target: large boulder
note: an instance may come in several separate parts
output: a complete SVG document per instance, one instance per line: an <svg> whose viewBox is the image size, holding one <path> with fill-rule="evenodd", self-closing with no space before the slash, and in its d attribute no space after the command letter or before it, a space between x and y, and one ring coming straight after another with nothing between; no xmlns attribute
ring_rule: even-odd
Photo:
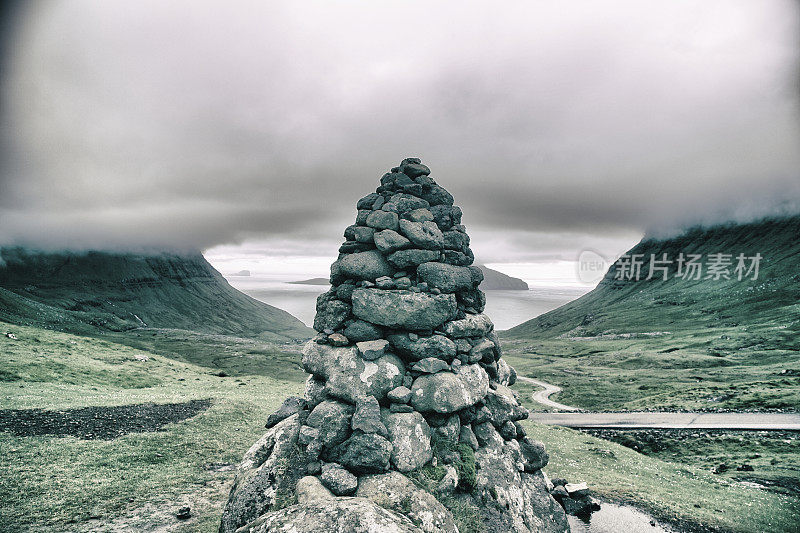
<svg viewBox="0 0 800 533"><path fill-rule="evenodd" d="M447 361L451 361L456 355L456 346L454 342L448 338L442 335L434 335L427 337L416 336L413 340L406 334L394 334L387 337L393 348L399 353L414 360L420 360L433 357Z"/></svg>
<svg viewBox="0 0 800 533"><path fill-rule="evenodd" d="M356 496L367 498L382 506L405 516L426 533L459 533L450 510L445 507L431 494L419 488L405 476L397 471L384 474L367 475L360 478Z"/></svg>
<svg viewBox="0 0 800 533"><path fill-rule="evenodd" d="M405 372L405 366L399 358L392 354L387 353L373 361L366 361L359 356L356 346L334 347L309 341L303 349L302 363L305 370L326 381L325 389L327 394L353 404L360 398L366 396L373 396L381 401L389 391L403 384L403 376Z"/></svg>
<svg viewBox="0 0 800 533"><path fill-rule="evenodd" d="M377 473L388 471L393 449L392 445L387 439L376 434L367 434L359 433L353 435L346 441L340 445L335 455L340 458L341 464L356 474Z"/></svg>
<svg viewBox="0 0 800 533"><path fill-rule="evenodd" d="M305 423L307 425L318 429L319 433L318 437L322 444L327 447L332 447L346 440L351 435L351 418L354 413L354 407L349 404L333 400L326 400L317 405L310 413Z"/></svg>
<svg viewBox="0 0 800 533"><path fill-rule="evenodd" d="M393 449L390 461L399 472L407 472L418 469L429 461L433 456L430 442L431 436L430 427L421 414L417 412L409 412L405 413L386 413L384 417Z"/></svg>
<svg viewBox="0 0 800 533"><path fill-rule="evenodd" d="M382 254L376 250L360 252L344 255L331 266L331 272L332 278L347 277L362 280L374 280L383 276L391 276L393 273L393 269Z"/></svg>
<svg viewBox="0 0 800 533"><path fill-rule="evenodd" d="M422 263L418 268L417 272L421 279L427 283L429 287L440 289L443 292L453 293L459 291L468 290L474 287L473 275L471 270L467 267L456 266L437 262Z"/></svg>
<svg viewBox="0 0 800 533"><path fill-rule="evenodd" d="M483 403L491 414L491 419L495 426L499 427L507 421L513 422L524 419L528 417L528 411L518 403L512 391L504 385L497 385L494 390L490 389Z"/></svg>
<svg viewBox="0 0 800 533"><path fill-rule="evenodd" d="M232 533L242 526L271 510L276 504L280 504L293 494L297 482L305 473L305 466L298 443L298 437L300 426L299 415L295 414L278 423L268 431L247 451L238 467L228 501L223 511L220 529L220 533Z"/></svg>
<svg viewBox="0 0 800 533"><path fill-rule="evenodd" d="M438 250L442 249L444 245L443 235L436 223L428 221L422 222L414 222L410 220L403 219L399 221L399 231L406 237L416 246L423 249Z"/></svg>
<svg viewBox="0 0 800 533"><path fill-rule="evenodd" d="M470 494L458 494L456 498L467 501L471 501L480 509L487 532L496 533L563 533L569 531L566 515L561 507L549 493L546 480L541 471L534 473L521 472L517 465L522 455L516 440L506 442L494 439L486 445L478 449L475 454L477 470L475 489ZM491 498L496 505L487 505L483 502Z"/></svg>
<svg viewBox="0 0 800 533"><path fill-rule="evenodd" d="M424 262L436 261L441 257L441 253L436 250L409 249L407 250L400 250L391 254L387 258L388 262L398 268L409 268L416 267Z"/></svg>
<svg viewBox="0 0 800 533"><path fill-rule="evenodd" d="M478 365L463 365L458 374L450 372L441 372L434 374L425 374L416 378L413 382L411 404L417 410L423 412L452 413L473 405L485 397L489 389L489 378L485 370Z"/></svg>
<svg viewBox="0 0 800 533"><path fill-rule="evenodd" d="M411 245L411 241L395 231L387 229L374 234L374 242L376 246L382 253L389 254L399 250L405 249Z"/></svg>
<svg viewBox="0 0 800 533"><path fill-rule="evenodd" d="M307 503L294 505L266 514L244 526L239 533L373 533L423 533L423 530L414 525L409 519L397 513L383 508L368 499L339 497L330 499L320 499Z"/></svg>
<svg viewBox="0 0 800 533"><path fill-rule="evenodd" d="M424 293L417 293L400 290L385 290L368 288L355 290L352 296L353 314L363 320L387 327L402 328L413 330L427 330L434 329L453 317L458 309L454 294L443 294L435 295Z"/></svg>

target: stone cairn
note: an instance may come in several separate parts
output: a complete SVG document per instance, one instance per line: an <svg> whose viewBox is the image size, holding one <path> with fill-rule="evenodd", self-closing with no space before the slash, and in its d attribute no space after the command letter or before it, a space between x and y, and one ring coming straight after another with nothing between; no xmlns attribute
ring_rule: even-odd
<svg viewBox="0 0 800 533"><path fill-rule="evenodd" d="M289 398L267 422L268 431L244 456L222 518L221 533L281 531L290 524L297 531L458 532L457 522L490 532L568 532L564 511L548 492L553 487L541 469L549 461L543 445L526 437L521 421L529 415L510 388L517 374L501 357L500 343L484 310L486 297L478 287L484 276L475 266L460 208L453 205L454 197L431 178L429 168L410 157L382 177L377 191L358 200L356 223L346 228L338 260L331 266L331 289L318 298L314 328L319 334L304 347L302 363L309 376L304 398Z"/></svg>

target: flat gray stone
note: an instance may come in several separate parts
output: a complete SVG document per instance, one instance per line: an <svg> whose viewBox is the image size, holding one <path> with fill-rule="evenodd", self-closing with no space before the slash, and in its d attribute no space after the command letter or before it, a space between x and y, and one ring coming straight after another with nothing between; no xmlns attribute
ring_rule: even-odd
<svg viewBox="0 0 800 533"><path fill-rule="evenodd" d="M386 339L379 339L377 340L357 342L356 346L362 358L370 361L375 360L384 355L386 347L390 344Z"/></svg>
<svg viewBox="0 0 800 533"><path fill-rule="evenodd" d="M432 374L450 369L450 365L441 359L437 358L424 358L413 365L411 370L423 373Z"/></svg>
<svg viewBox="0 0 800 533"><path fill-rule="evenodd" d="M469 267L463 267L437 262L430 262L419 265L417 272L420 278L427 283L429 287L440 289L443 292L450 293L472 289L475 285L472 272Z"/></svg>
<svg viewBox="0 0 800 533"><path fill-rule="evenodd" d="M387 261L398 268L406 268L415 267L423 263L438 260L441 256L441 252L434 250L409 249L395 252L387 257Z"/></svg>
<svg viewBox="0 0 800 533"><path fill-rule="evenodd" d="M399 227L400 233L409 239L415 246L423 249L438 250L442 249L444 245L443 235L436 223L428 221L422 222L415 222L404 219L399 221Z"/></svg>
<svg viewBox="0 0 800 533"><path fill-rule="evenodd" d="M408 248L411 244L410 240L391 229L388 229L375 233L373 238L376 247L382 252L386 254L391 254L396 251Z"/></svg>
<svg viewBox="0 0 800 533"><path fill-rule="evenodd" d="M444 331L450 338L479 337L483 337L490 333L494 327L490 319L485 314L478 314L476 315L468 315L463 319L451 321L444 325Z"/></svg>
<svg viewBox="0 0 800 533"><path fill-rule="evenodd" d="M454 316L457 309L455 295L433 295L426 293L416 293L400 290L356 289L352 294L353 314L359 318L382 326L415 330L424 330L435 329Z"/></svg>

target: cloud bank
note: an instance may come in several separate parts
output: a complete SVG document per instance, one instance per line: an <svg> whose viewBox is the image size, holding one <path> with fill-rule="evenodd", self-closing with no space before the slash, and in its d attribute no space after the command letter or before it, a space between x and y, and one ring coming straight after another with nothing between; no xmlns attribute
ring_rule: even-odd
<svg viewBox="0 0 800 533"><path fill-rule="evenodd" d="M382 173L406 156L421 156L462 207L478 253L485 262L559 257L592 243L629 240L644 232L667 234L685 225L800 211L800 116L798 86L798 11L791 1L635 1L507 2L501 11L491 2L388 2L374 3L286 2L163 2L148 0L133 3L66 1L24 5L15 12L13 35L4 41L2 92L2 167L0 177L0 243L56 248L208 247L254 240L281 253L315 255L332 252L355 213L355 199L375 188Z"/></svg>

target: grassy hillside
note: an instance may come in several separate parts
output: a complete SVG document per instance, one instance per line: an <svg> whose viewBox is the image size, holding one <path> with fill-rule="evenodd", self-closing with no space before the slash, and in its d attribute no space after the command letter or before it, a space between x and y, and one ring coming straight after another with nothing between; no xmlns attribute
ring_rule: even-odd
<svg viewBox="0 0 800 533"><path fill-rule="evenodd" d="M800 409L800 238L800 217L694 231L667 241L646 240L634 247L628 254L661 255L728 253L763 256L758 280L675 279L673 267L668 280L623 281L614 279L617 267L612 267L597 288L583 297L501 334L509 361L522 373L554 382L564 389L558 401L596 410L687 409L691 410Z"/></svg>
<svg viewBox="0 0 800 533"><path fill-rule="evenodd" d="M52 418L69 417L85 407L101 408L152 403L160 405L199 400L210 401L210 406L193 417L165 425L159 431L131 432L112 439L49 435L23 436L8 429L0 432L0 447L4 458L0 465L0 531L140 531L215 532L232 478L231 466L264 431L264 421L286 395L302 393L302 375L278 379L262 375L220 377L204 368L104 340L0 323L0 331L13 332L17 339L0 336L3 370L0 376L0 420L8 419L9 410L45 409ZM643 456L627 448L574 431L528 424L532 436L546 442L551 453L550 475L588 481L600 497L635 502L660 516L724 531L796 531L794 518L799 511L797 499L732 483L728 479L693 468ZM183 504L192 507L192 518L182 523L174 515ZM207 337L186 337L200 347ZM109 424L121 424L126 420L106 419ZM234 356L237 349L233 343L227 349Z"/></svg>
<svg viewBox="0 0 800 533"><path fill-rule="evenodd" d="M206 333L258 336L264 339L281 340L310 337L312 331L297 319L286 312L253 299L236 290L198 253L156 253L148 255L104 252L64 253L38 253L19 248L3 249L0 267L0 320L18 324L39 326L78 333L98 333L126 331L144 327L194 330Z"/></svg>
<svg viewBox="0 0 800 533"><path fill-rule="evenodd" d="M800 254L800 216L741 225L725 225L707 229L693 229L678 237L665 240L645 239L629 251L627 255L640 254L644 257L641 280L616 280L619 260L594 290L574 301L506 331L506 338L552 338L565 334L572 337L589 337L607 334L656 332L738 327L743 332L732 345L750 340L772 349L800 350ZM709 254L722 253L734 255L731 275L735 266L735 256L741 253L749 257L759 253L762 257L758 279L706 279L705 269L700 280L683 279L675 276L678 267L676 263L669 266L669 278L666 282L656 273L653 279L647 281L650 254L660 258L666 253L668 259L676 260L680 254L702 254L704 262ZM766 340L750 332L745 327L771 325L780 328Z"/></svg>

